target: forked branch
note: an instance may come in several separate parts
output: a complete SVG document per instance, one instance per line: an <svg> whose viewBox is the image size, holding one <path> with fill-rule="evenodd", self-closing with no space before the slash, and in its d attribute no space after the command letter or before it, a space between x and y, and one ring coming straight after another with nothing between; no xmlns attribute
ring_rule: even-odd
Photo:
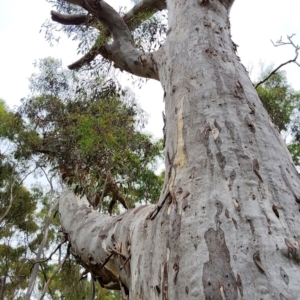
<svg viewBox="0 0 300 300"><path fill-rule="evenodd" d="M282 46L285 45L291 45L294 47L295 51L295 57L292 59L285 62L281 64L276 68L265 78L256 84L255 87L257 90L258 86L259 86L265 82L281 68L286 65L290 63L294 63L298 66L300 67L300 65L297 61L299 53L300 47L300 46L295 44L292 40L292 38L296 35L294 34L290 35L292 36L287 36L288 41L286 42L285 43L282 39L282 37L277 41L274 43L271 39L272 44L276 47Z"/></svg>
<svg viewBox="0 0 300 300"><path fill-rule="evenodd" d="M64 0L70 3L78 5L87 10L90 15L83 14L67 16L51 11L52 20L65 25L76 25L91 22L95 19L99 21L108 32L104 34L108 38L110 32L114 40L112 44L106 42L107 38L103 41L98 39L88 53L76 62L69 66L70 69L77 69L93 60L99 54L110 61L114 62L115 66L120 69L136 75L142 77L158 79L157 66L154 57L154 53L146 53L135 48L131 34L131 30L137 27L143 21L142 18L134 18L146 9L153 9L149 12L155 12L166 7L165 0L145 0L138 4L127 14L123 18L109 5L103 0L99 1L87 0L80 1L74 0ZM97 28L94 24L93 26Z"/></svg>
<svg viewBox="0 0 300 300"><path fill-rule="evenodd" d="M166 0L143 0L138 3L128 12L123 16L123 19L127 25L130 31L132 31L138 27L145 19L142 15L148 15L146 16L152 15L161 10L166 9ZM57 22L64 25L77 25L88 24L92 21L97 21L89 15L91 14L83 14L65 15L51 10L51 16L53 21ZM108 34L110 35L110 31Z"/></svg>

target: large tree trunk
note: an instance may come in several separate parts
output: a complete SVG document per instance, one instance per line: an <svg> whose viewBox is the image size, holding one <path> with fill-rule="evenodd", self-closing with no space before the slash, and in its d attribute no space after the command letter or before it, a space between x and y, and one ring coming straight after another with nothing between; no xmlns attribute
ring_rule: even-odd
<svg viewBox="0 0 300 300"><path fill-rule="evenodd" d="M248 76L235 53L235 47L231 40L228 13L232 1L168 0L169 30L166 43L155 55L160 80L165 92L166 116L166 172L165 185L158 205L138 208L117 217L100 216L87 207L78 208L73 196L69 193L61 199L60 206L63 227L71 242L73 253L81 259L83 265L97 276L102 285L118 289L119 284L130 299L265 299L299 299L300 261L300 199L299 176L278 133L271 123ZM108 262L103 266L106 257Z"/></svg>

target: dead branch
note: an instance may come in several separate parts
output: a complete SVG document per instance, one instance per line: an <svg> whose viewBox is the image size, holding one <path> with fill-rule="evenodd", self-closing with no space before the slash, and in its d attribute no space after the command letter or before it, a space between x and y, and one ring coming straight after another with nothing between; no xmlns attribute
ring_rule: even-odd
<svg viewBox="0 0 300 300"><path fill-rule="evenodd" d="M276 68L265 78L259 82L255 85L255 89L259 88L257 87L259 86L265 82L281 68L286 65L290 63L294 63L298 66L300 67L300 65L297 61L297 60L299 53L300 46L295 44L292 40L292 38L296 35L294 34L290 35L292 36L287 36L288 42L286 42L282 41L282 37L277 41L274 43L271 39L272 44L276 47L282 46L285 45L291 45L294 47L295 51L295 55L294 59L289 60L284 63L281 64Z"/></svg>
<svg viewBox="0 0 300 300"><path fill-rule="evenodd" d="M46 262L52 259L52 257L56 252L59 248L60 249L63 244L67 242L67 239L66 239L60 243L50 255L47 259L36 261L32 264L30 271L31 272L33 267L34 267L35 264L38 264Z"/></svg>

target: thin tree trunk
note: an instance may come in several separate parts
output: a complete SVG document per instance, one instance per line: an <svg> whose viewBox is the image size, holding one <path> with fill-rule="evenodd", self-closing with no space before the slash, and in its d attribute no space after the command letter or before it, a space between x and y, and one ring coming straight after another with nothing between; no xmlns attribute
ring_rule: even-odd
<svg viewBox="0 0 300 300"><path fill-rule="evenodd" d="M27 289L26 294L24 299L26 300L30 300L37 277L38 273L39 266L39 262L41 259L42 254L45 244L47 240L49 229L52 212L57 208L58 204L58 199L54 200L51 206L45 219L44 231L43 238L38 250L36 257L34 266L32 272L30 282ZM54 190L52 182L52 176L50 179L47 175L47 174L42 167L41 169L44 173L49 183L51 189L50 192L50 200L53 200L54 196Z"/></svg>

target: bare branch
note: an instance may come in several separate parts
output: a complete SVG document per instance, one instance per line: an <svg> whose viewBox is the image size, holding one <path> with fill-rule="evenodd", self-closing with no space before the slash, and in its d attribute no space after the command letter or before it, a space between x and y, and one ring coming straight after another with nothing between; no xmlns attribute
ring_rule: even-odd
<svg viewBox="0 0 300 300"><path fill-rule="evenodd" d="M43 290L39 299L43 299L45 295L52 280L55 276L61 269L66 260L69 256L69 253L67 252L64 258L60 264L58 264L58 265L54 271L51 275L48 280L45 284Z"/></svg>
<svg viewBox="0 0 300 300"><path fill-rule="evenodd" d="M106 39L102 41L98 39L90 51L76 62L69 66L70 69L77 69L91 61L99 54L113 62L115 67L141 77L157 79L158 81L157 66L153 54L154 53L146 53L134 47L134 42L131 35L131 31L122 17L109 5L103 0L100 1L84 0L78 4L77 1L65 0L68 2L79 5L85 9L96 19L111 33L114 41L112 44L105 43ZM64 24L68 23L69 25L83 20L82 15L69 16L69 17L53 12L52 13L52 17L54 21ZM133 20L136 13L140 12L143 7L150 7L152 3L152 7L156 7L156 11L162 7L162 0L158 1L143 0L144 5L140 6L126 18ZM135 28L133 24L131 28Z"/></svg>
<svg viewBox="0 0 300 300"><path fill-rule="evenodd" d="M68 239L64 239L55 249L50 255L48 258L43 260L37 261L34 262L30 270L31 273L33 267L34 267L35 264L38 264L46 262L52 259L52 257L56 252L59 249L61 249L61 246L68 241L66 240Z"/></svg>
<svg viewBox="0 0 300 300"><path fill-rule="evenodd" d="M68 67L70 70L74 70L78 69L94 60L97 55L100 54L102 57L107 58L108 54L106 49L104 45L103 45L99 47L99 45L98 38L90 50L83 56L75 62L68 66Z"/></svg>
<svg viewBox="0 0 300 300"><path fill-rule="evenodd" d="M35 261L38 262L40 261L40 258L42 254L43 249L48 237L48 235L50 224L50 220L53 210L57 207L58 203L58 200L55 200L52 204L45 219L44 232L42 241L39 246L38 252L37 252ZM33 270L28 288L24 299L27 300L31 299L31 296L38 273L39 265L39 263L36 263L33 268ZM52 184L50 179L49 183L52 188L51 189L51 197L53 200L54 194L54 192Z"/></svg>
<svg viewBox="0 0 300 300"><path fill-rule="evenodd" d="M135 5L132 9L123 16L123 19L127 25L130 31L132 31L138 27L146 19L140 15L145 14L149 17L150 14L154 14L159 11L166 9L166 0L143 0ZM52 20L61 24L66 25L80 25L89 23L94 19L88 14L83 14L65 15L51 10L51 16Z"/></svg>
<svg viewBox="0 0 300 300"><path fill-rule="evenodd" d="M87 23L87 21L89 18L90 17L86 14L79 14L69 15L61 14L55 11L51 11L51 19L54 21L64 25L79 25Z"/></svg>
<svg viewBox="0 0 300 300"><path fill-rule="evenodd" d="M255 85L255 89L259 88L257 87L259 86L265 82L281 68L286 65L290 63L294 63L298 66L300 67L300 65L297 61L298 56L299 54L300 46L293 43L292 38L296 35L294 34L290 35L292 36L287 36L288 42L286 42L282 41L282 37L277 41L274 43L271 39L272 44L276 47L282 46L285 45L291 45L294 47L295 51L295 55L294 59L289 60L284 63L281 64L276 68L265 78L259 82Z"/></svg>

